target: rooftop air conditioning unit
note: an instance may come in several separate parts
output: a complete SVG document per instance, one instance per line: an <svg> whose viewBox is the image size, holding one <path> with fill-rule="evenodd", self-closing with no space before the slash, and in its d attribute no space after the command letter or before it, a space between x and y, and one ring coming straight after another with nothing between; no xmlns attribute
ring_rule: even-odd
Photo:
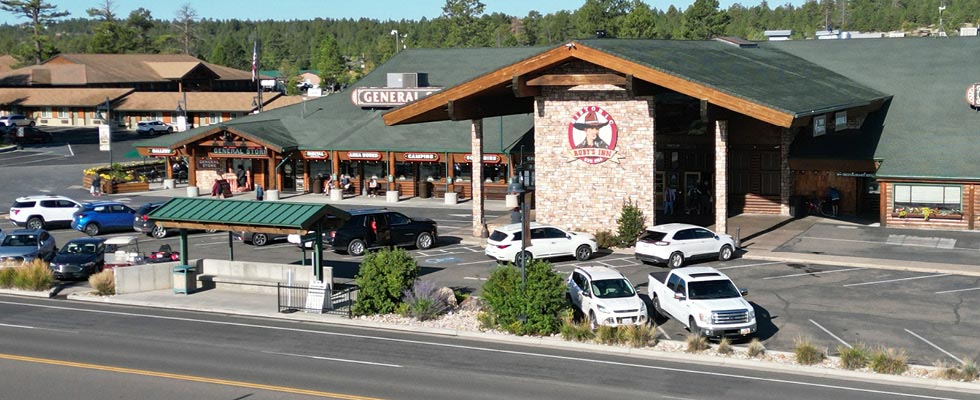
<svg viewBox="0 0 980 400"><path fill-rule="evenodd" d="M387 87L392 88L404 88L427 87L428 85L426 73L387 73Z"/></svg>

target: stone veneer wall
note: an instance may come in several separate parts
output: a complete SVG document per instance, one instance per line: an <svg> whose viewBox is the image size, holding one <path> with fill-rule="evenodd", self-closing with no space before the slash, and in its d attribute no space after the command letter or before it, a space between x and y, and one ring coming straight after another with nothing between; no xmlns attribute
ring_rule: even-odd
<svg viewBox="0 0 980 400"><path fill-rule="evenodd" d="M537 221L579 231L591 233L605 230L615 232L623 204L630 199L643 211L647 226L654 226L654 103L652 97L629 97L625 89L610 85L568 87L545 87L535 104L535 204ZM568 139L568 127L577 112L588 106L598 106L607 112L619 127L614 158L598 164L589 164L569 155L572 146ZM613 73L607 70L583 63L571 63L555 69L551 73Z"/></svg>

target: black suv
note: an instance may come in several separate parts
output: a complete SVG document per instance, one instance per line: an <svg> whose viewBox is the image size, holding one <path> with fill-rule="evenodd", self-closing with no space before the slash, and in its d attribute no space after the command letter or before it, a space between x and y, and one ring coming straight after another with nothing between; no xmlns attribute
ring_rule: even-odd
<svg viewBox="0 0 980 400"><path fill-rule="evenodd" d="M367 249L394 246L414 246L421 250L431 248L437 239L437 223L430 219L421 218L417 219L410 218L400 213L383 209L350 210L351 218L341 227L328 233L324 243L331 244L334 250L344 252L354 256L362 256Z"/></svg>
<svg viewBox="0 0 980 400"><path fill-rule="evenodd" d="M144 233L158 239L163 239L173 232L177 232L177 230L169 230L158 226L154 220L150 219L148 215L149 213L165 204L165 202L151 202L143 205L137 209L134 215L133 225L133 229L138 232ZM208 233L212 233L216 231L215 230L204 230Z"/></svg>

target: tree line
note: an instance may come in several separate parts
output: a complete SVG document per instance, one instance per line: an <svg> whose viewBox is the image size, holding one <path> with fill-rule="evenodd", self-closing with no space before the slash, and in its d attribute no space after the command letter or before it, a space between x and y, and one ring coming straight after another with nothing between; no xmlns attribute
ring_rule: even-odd
<svg viewBox="0 0 980 400"><path fill-rule="evenodd" d="M543 14L531 10L525 17L485 12L485 4L478 0L446 0L439 17L416 20L337 19L323 18L284 21L201 18L187 2L169 19L153 16L145 7L132 10L122 19L112 0L99 0L85 18L71 16L46 0L0 0L0 9L21 18L24 24L0 26L0 46L27 65L39 63L59 53L186 53L216 64L249 71L251 67L253 46L258 42L260 70L278 70L283 78L297 75L300 70L316 69L327 86L351 83L403 48L501 47L554 45L567 40L593 37L601 30L607 37L700 40L720 36L734 36L765 41L764 30L792 29L794 39L812 38L817 30L836 29L855 31L910 31L927 26L937 30L941 11L944 30L953 36L961 25L980 23L980 0L809 0L799 6L789 4L771 7L766 0L750 8L736 3L726 10L720 9L718 0L697 0L684 11L672 6L664 10L649 7L643 0L586 0L578 10Z"/></svg>

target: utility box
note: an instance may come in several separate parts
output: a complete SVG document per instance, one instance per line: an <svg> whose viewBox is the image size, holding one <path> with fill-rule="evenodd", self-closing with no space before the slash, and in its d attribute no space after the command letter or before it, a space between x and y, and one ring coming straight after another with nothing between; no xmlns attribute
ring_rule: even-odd
<svg viewBox="0 0 980 400"><path fill-rule="evenodd" d="M192 292L196 289L196 268L188 265L178 265L173 268L173 289L175 294L188 294Z"/></svg>

